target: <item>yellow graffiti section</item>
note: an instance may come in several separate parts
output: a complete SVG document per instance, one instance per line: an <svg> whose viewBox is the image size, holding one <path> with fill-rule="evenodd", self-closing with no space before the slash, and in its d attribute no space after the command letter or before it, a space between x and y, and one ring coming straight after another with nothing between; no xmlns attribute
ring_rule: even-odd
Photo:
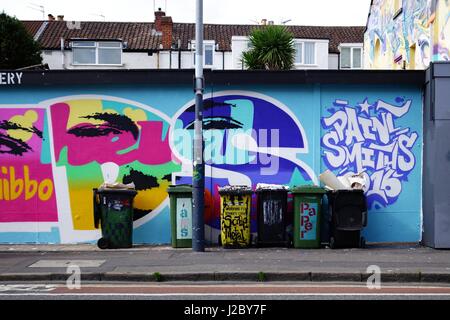
<svg viewBox="0 0 450 320"><path fill-rule="evenodd" d="M94 225L94 220L92 211L93 209L92 200L93 194L93 190L82 185L77 186L72 185L70 189L70 204L77 204L71 206L72 210L72 215L73 225L75 230L95 230ZM166 191L170 183L163 180L159 182L160 187L138 191L133 203L134 208L142 210L153 211L166 199L168 195Z"/></svg>
<svg viewBox="0 0 450 320"><path fill-rule="evenodd" d="M168 194L166 190L170 184L169 182L158 181L160 186L157 188L153 188L145 190L140 190L136 196L134 200L134 207L138 209L151 211L155 209L167 198Z"/></svg>
<svg viewBox="0 0 450 320"><path fill-rule="evenodd" d="M251 199L251 195L221 195L221 240L223 246L242 247L250 245L250 219Z"/></svg>
<svg viewBox="0 0 450 320"><path fill-rule="evenodd" d="M70 204L77 204L72 206L72 216L74 228L76 230L94 230L94 224L93 209L93 205L92 201L90 201L93 197L93 193L92 189L84 188L80 187L74 188L73 186L70 190Z"/></svg>
<svg viewBox="0 0 450 320"><path fill-rule="evenodd" d="M34 110L29 110L23 115L17 115L10 118L9 121L18 125L25 128L32 128L34 123L38 120L38 115ZM25 130L17 129L11 129L7 131L9 136L26 142L32 138L33 133Z"/></svg>
<svg viewBox="0 0 450 320"><path fill-rule="evenodd" d="M97 113L110 113L117 114L118 112L112 109L107 109L103 110L102 100L94 99L90 100L86 99L87 100L73 100L66 102L70 107L70 113L67 125L67 129L71 128L79 124L84 123L89 123L95 125L99 125L103 123L103 120L89 119L84 117Z"/></svg>
<svg viewBox="0 0 450 320"><path fill-rule="evenodd" d="M124 109L124 114L128 117L133 121L136 122L141 121L145 121L147 120L147 116L144 110L140 109L134 109L130 107L128 107Z"/></svg>

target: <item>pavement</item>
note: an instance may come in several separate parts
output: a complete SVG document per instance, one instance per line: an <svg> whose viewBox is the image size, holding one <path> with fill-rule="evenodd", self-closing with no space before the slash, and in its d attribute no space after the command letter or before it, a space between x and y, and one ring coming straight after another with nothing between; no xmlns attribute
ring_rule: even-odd
<svg viewBox="0 0 450 320"><path fill-rule="evenodd" d="M97 282L201 282L205 281L224 282L255 282L259 281L272 282L340 282L365 283L377 267L381 270L381 282L420 283L431 283L450 284L450 250L438 250L421 246L417 244L370 244L364 249L319 249L265 248L227 249L220 247L207 247L204 252L194 252L190 249L176 249L169 246L136 246L130 249L118 249L102 250L93 244L65 245L0 245L0 282L41 281L64 282L74 273L73 264L81 269L81 280Z"/></svg>

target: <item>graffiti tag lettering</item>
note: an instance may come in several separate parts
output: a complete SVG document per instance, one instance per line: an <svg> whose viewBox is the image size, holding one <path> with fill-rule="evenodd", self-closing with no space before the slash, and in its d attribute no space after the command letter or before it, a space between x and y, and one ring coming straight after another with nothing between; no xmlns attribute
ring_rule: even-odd
<svg viewBox="0 0 450 320"><path fill-rule="evenodd" d="M0 181L0 200L4 200L9 201L18 199L23 193L26 200L30 200L37 194L41 201L45 201L49 200L53 193L53 182L49 179L45 179L41 181L30 179L30 173L29 166L25 165L23 168L23 179L19 178L16 178L16 172L14 167L10 166L9 169L6 167L1 167L1 171L2 175Z"/></svg>
<svg viewBox="0 0 450 320"><path fill-rule="evenodd" d="M350 106L347 101L336 100L334 106L339 110L329 109L332 115L322 119L322 127L327 130L322 139L324 150L323 160L329 169L339 169L338 176L355 173L364 172L366 181L370 183L366 191L369 206L376 202L384 207L395 202L402 190L402 185L401 181L406 179L408 175L415 167L416 160L412 149L418 139L418 134L407 128L396 127L395 120L402 117L410 110L411 100L405 101L398 97L397 102L403 102L400 106L390 104L379 100L374 105L370 105L367 99L359 105L360 111Z"/></svg>
<svg viewBox="0 0 450 320"><path fill-rule="evenodd" d="M222 233L222 241L224 244L237 245L245 245L249 240L250 232L249 210L250 212L250 196L224 195L223 198L223 208L221 225Z"/></svg>

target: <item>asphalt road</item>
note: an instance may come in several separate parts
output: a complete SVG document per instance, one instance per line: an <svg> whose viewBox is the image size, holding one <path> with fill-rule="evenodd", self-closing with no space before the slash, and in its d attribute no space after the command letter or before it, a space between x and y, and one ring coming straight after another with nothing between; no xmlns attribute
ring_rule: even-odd
<svg viewBox="0 0 450 320"><path fill-rule="evenodd" d="M370 289L363 285L347 284L232 284L219 284L207 283L194 285L190 284L157 284L147 285L125 284L84 284L78 289L69 289L65 284L44 284L35 283L31 284L0 284L0 300L239 300L243 301L260 300L446 300L450 300L450 285L427 284L413 285L385 284L379 289Z"/></svg>

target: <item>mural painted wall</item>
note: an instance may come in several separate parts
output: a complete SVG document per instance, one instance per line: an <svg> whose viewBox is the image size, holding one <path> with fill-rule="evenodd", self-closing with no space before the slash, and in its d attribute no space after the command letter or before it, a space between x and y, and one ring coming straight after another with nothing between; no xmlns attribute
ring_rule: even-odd
<svg viewBox="0 0 450 320"><path fill-rule="evenodd" d="M367 25L367 30L364 37L364 64L366 69L425 69L431 61L448 61L450 45L450 0L374 0L370 12Z"/></svg>
<svg viewBox="0 0 450 320"><path fill-rule="evenodd" d="M167 187L171 184L192 183L192 147L194 112L191 88L176 86L133 86L112 86L56 88L17 88L0 91L0 242L27 242L60 243L95 242L100 236L100 231L94 228L91 191L107 178L126 183L134 182L138 191L135 202L134 243L170 243L170 223ZM419 241L421 234L421 204L419 195L421 191L422 107L420 88L317 85L216 87L206 94L204 115L206 176L206 209L205 216L207 239L216 243L220 234L220 204L219 187L231 184L248 185L255 188L257 183L273 183L289 185L318 184L318 175L327 168L340 175L363 171L369 183L366 192L370 205L369 226L365 232L368 241ZM255 196L252 200L250 231L256 232L256 200Z"/></svg>

